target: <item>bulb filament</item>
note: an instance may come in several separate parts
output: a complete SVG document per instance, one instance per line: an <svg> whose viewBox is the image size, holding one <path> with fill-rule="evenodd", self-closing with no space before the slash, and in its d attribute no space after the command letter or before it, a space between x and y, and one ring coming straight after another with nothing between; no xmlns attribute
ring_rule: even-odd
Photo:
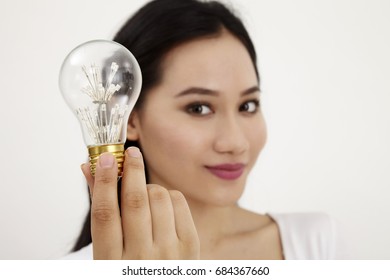
<svg viewBox="0 0 390 280"><path fill-rule="evenodd" d="M90 136L94 141L96 145L119 143L123 142L121 138L121 130L124 117L128 109L128 105L121 105L117 104L109 106L109 102L112 97L121 87L119 84L114 85L112 82L118 69L118 63L112 62L110 69L110 73L104 87L103 85L99 67L93 64L91 66L88 71L87 66L82 66L82 69L88 81L88 85L80 90L88 95L92 100L94 105L93 108L88 107L84 107L76 109L76 112L79 118L87 129Z"/></svg>

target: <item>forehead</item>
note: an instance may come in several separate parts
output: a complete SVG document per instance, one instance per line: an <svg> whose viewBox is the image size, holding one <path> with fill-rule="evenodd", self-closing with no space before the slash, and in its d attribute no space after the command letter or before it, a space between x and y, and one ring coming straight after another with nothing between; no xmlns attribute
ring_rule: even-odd
<svg viewBox="0 0 390 280"><path fill-rule="evenodd" d="M221 33L212 37L200 38L184 43L176 47L167 53L162 64L162 84L168 86L177 87L188 86L202 86L210 88L223 90L223 87L245 87L257 85L257 78L253 63L245 46L235 37L226 31L222 31Z"/></svg>

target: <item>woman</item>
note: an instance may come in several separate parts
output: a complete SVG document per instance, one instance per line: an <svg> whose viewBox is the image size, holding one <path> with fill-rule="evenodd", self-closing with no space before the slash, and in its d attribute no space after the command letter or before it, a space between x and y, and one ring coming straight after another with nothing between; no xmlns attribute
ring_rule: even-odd
<svg viewBox="0 0 390 280"><path fill-rule="evenodd" d="M260 215L240 208L237 203L245 187L246 179L266 141L266 127L260 107L259 77L256 62L256 53L250 38L241 21L219 2L202 2L194 0L155 0L144 6L123 26L114 39L129 49L137 59L143 72L143 90L128 123L128 139L123 178L118 192L115 159L111 154L103 154L99 159L95 177L91 176L88 164L83 165L82 169L90 187L92 203L91 210L75 250L82 249L68 258L125 259L253 259L331 258L334 254L332 222L325 215L313 214ZM93 245L88 245L92 234Z"/></svg>

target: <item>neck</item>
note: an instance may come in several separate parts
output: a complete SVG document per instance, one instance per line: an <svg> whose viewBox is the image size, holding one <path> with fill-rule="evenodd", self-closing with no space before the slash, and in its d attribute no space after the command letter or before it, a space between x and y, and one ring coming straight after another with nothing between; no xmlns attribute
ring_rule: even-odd
<svg viewBox="0 0 390 280"><path fill-rule="evenodd" d="M190 208L191 212L198 234L201 244L209 244L211 245L217 243L224 237L230 234L234 233L234 220L233 215L238 208L237 205L222 206L208 205L191 200L187 200Z"/></svg>

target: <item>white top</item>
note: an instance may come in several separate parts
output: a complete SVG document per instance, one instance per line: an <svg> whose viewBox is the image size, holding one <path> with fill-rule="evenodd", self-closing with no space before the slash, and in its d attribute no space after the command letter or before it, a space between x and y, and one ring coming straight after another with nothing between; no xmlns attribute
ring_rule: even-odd
<svg viewBox="0 0 390 280"><path fill-rule="evenodd" d="M339 233L339 228L335 220L328 215L323 213L270 213L269 216L275 221L279 228L284 257L287 260L321 260L338 259L343 258L344 251L340 251L342 243Z"/></svg>
<svg viewBox="0 0 390 280"><path fill-rule="evenodd" d="M331 217L326 214L320 213L269 213L268 215L275 221L278 226L280 234L284 257L287 260L301 260L310 259L314 260L329 259L339 259L341 255L337 250L340 239L335 221ZM90 244L76 252L67 255L62 259L84 260L93 259L92 244Z"/></svg>

